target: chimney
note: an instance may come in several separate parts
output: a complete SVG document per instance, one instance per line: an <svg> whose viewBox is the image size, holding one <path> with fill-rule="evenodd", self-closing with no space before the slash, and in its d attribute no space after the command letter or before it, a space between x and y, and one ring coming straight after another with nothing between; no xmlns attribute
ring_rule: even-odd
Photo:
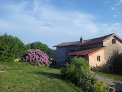
<svg viewBox="0 0 122 92"><path fill-rule="evenodd" d="M81 35L80 42L83 42L84 41L82 36Z"/></svg>

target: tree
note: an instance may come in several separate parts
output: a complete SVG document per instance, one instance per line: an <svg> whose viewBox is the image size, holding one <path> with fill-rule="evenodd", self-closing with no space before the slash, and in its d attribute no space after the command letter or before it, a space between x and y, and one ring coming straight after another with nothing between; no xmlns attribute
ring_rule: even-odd
<svg viewBox="0 0 122 92"><path fill-rule="evenodd" d="M21 56L24 51L24 44L19 38L11 36L12 35L7 35L7 33L6 33L0 36L0 61L10 61L20 56Z"/></svg>
<svg viewBox="0 0 122 92"><path fill-rule="evenodd" d="M30 43L25 46L26 50L29 49L39 49L45 52L45 53L49 53L50 49L47 45L40 42L33 42L35 43Z"/></svg>

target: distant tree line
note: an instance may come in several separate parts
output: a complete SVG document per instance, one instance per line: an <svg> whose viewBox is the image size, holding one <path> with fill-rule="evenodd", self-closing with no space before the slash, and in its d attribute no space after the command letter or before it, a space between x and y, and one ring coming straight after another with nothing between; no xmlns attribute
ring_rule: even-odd
<svg viewBox="0 0 122 92"><path fill-rule="evenodd" d="M49 53L50 49L47 45L40 42L36 42L30 43L26 45L24 45L24 44L18 37L14 37L11 35L9 35L6 33L2 35L0 35L0 61L12 61L16 58L21 57L26 50L31 49L39 49L45 52L45 53Z"/></svg>
<svg viewBox="0 0 122 92"><path fill-rule="evenodd" d="M34 43L30 43L26 45L25 46L26 51L28 49L39 49L45 52L45 53L49 53L50 49L47 45L40 42L32 42Z"/></svg>

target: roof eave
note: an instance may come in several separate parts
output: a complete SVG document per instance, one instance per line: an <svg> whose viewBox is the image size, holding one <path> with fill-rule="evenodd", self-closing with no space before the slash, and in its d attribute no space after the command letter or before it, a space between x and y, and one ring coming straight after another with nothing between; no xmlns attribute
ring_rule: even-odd
<svg viewBox="0 0 122 92"><path fill-rule="evenodd" d="M58 45L52 47L65 47L76 46L82 46L80 45L72 45L60 46L56 46Z"/></svg>
<svg viewBox="0 0 122 92"><path fill-rule="evenodd" d="M106 46L104 47L99 49L93 52L88 54L88 56L89 56L96 53L97 52L106 48Z"/></svg>

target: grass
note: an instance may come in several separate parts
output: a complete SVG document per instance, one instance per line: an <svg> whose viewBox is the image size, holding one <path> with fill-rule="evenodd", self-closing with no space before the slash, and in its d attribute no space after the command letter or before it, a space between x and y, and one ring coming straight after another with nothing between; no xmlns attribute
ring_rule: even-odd
<svg viewBox="0 0 122 92"><path fill-rule="evenodd" d="M27 65L21 62L0 62L0 92L82 92L81 88L79 88L73 84L62 79L60 72L60 69L47 67L42 67Z"/></svg>
<svg viewBox="0 0 122 92"><path fill-rule="evenodd" d="M120 75L109 73L97 72L98 74L103 75L107 77L117 81L121 81L122 83L122 75Z"/></svg>

